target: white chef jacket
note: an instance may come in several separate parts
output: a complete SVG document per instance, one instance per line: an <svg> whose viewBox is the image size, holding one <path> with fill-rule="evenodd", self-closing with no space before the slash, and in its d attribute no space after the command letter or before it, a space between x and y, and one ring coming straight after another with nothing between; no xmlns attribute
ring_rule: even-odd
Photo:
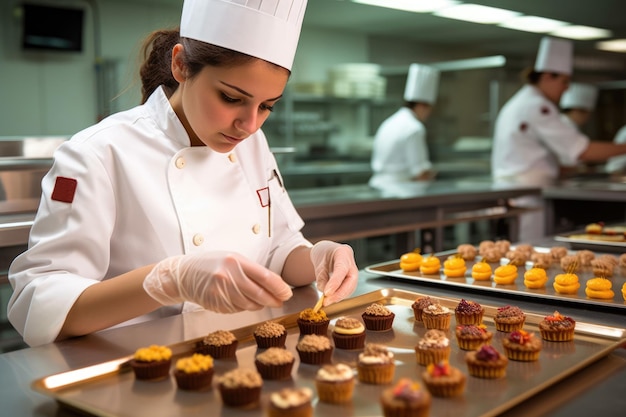
<svg viewBox="0 0 626 417"><path fill-rule="evenodd" d="M560 165L575 165L579 156L588 146L590 139L571 124L564 123L557 106L549 100L535 86L526 85L517 92L503 107L498 115L495 126L493 148L491 159L492 175L494 179L512 180L521 184L545 185L558 178Z"/></svg>
<svg viewBox="0 0 626 417"><path fill-rule="evenodd" d="M613 157L608 160L606 166L606 172L617 172L621 171L626 170L626 155L622 155ZM614 143L626 143L626 126L623 126L616 134L613 140Z"/></svg>
<svg viewBox="0 0 626 417"><path fill-rule="evenodd" d="M374 141L371 162L371 167L374 175L370 178L369 185L376 188L384 188L388 185L411 181L415 177L432 168L426 143L426 128L417 118L411 109L404 107L398 110L381 124L376 134Z"/></svg>
<svg viewBox="0 0 626 417"><path fill-rule="evenodd" d="M113 115L75 135L55 152L53 165L42 181L42 199L29 237L29 249L15 259L9 270L9 280L14 289L8 308L8 319L30 346L54 341L76 299L89 286L145 265L155 263L169 256L215 250L235 251L280 274L286 258L294 247L311 244L299 233L304 224L283 187L278 168L263 132L259 130L227 154L218 153L205 146L191 148L189 137L160 87L144 105ZM182 306L163 308L131 321L135 322L182 312Z"/></svg>

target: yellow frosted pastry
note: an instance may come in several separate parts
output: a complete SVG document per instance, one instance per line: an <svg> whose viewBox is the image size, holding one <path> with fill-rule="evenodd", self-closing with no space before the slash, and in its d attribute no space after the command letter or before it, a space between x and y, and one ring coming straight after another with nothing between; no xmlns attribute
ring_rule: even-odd
<svg viewBox="0 0 626 417"><path fill-rule="evenodd" d="M614 293L612 290L612 285L611 281L605 278L599 277L588 279L585 290L586 295L590 298L603 299L611 299L614 297Z"/></svg>
<svg viewBox="0 0 626 417"><path fill-rule="evenodd" d="M459 257L452 257L445 260L443 265L444 269L444 274L448 277L464 277L465 273L467 269L464 258Z"/></svg>
<svg viewBox="0 0 626 417"><path fill-rule="evenodd" d="M491 268L490 264L485 261L475 263L472 267L472 278L479 281L485 281L490 280L492 272L492 268Z"/></svg>
<svg viewBox="0 0 626 417"><path fill-rule="evenodd" d="M441 267L441 263L438 257L432 256L423 259L420 268L420 273L428 275L434 275L438 274Z"/></svg>
<svg viewBox="0 0 626 417"><path fill-rule="evenodd" d="M622 290L622 295L625 301L626 301L626 283L624 283L624 285L622 287L621 292Z"/></svg>
<svg viewBox="0 0 626 417"><path fill-rule="evenodd" d="M505 285L509 284L513 284L518 275L517 266L508 264L510 265L504 265L500 266L495 269L493 279L496 284L501 284Z"/></svg>
<svg viewBox="0 0 626 417"><path fill-rule="evenodd" d="M421 254L416 251L412 252L406 253L401 256L400 261L400 267L403 271L408 272L418 271L422 263L423 258Z"/></svg>
<svg viewBox="0 0 626 417"><path fill-rule="evenodd" d="M544 288L546 284L548 279L547 274L545 269L537 267L533 267L524 273L524 284L527 288L531 289L535 289Z"/></svg>
<svg viewBox="0 0 626 417"><path fill-rule="evenodd" d="M555 275L555 280L553 286L556 292L562 294L576 294L580 286L579 279L577 275L572 273L566 273L562 274Z"/></svg>

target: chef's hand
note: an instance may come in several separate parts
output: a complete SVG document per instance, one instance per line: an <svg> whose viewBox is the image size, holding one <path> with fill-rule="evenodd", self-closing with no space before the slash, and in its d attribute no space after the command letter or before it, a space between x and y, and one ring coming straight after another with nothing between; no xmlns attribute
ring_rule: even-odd
<svg viewBox="0 0 626 417"><path fill-rule="evenodd" d="M278 307L292 296L292 290L277 274L251 261L239 254L231 252L216 251L189 255L181 255L168 258L158 263L146 277L143 283L144 290L153 298L164 305L172 305L187 301L195 303L209 310L221 313L231 313L246 310L258 310L265 306Z"/></svg>
<svg viewBox="0 0 626 417"><path fill-rule="evenodd" d="M355 290L358 280L358 269L354 257L353 249L348 245L329 241L320 241L313 246L310 253L311 260L315 268L317 289L324 293L324 307L348 297Z"/></svg>

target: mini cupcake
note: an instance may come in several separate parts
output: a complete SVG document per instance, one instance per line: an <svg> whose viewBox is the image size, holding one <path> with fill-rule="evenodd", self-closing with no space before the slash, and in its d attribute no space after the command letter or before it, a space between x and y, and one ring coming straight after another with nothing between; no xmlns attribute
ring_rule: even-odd
<svg viewBox="0 0 626 417"><path fill-rule="evenodd" d="M312 390L305 387L299 388L284 388L279 391L270 394L267 412L268 417L312 417L313 413L312 398Z"/></svg>
<svg viewBox="0 0 626 417"><path fill-rule="evenodd" d="M280 347L284 347L287 336L287 330L282 324L272 321L268 321L257 326L253 333L256 343L259 348Z"/></svg>
<svg viewBox="0 0 626 417"><path fill-rule="evenodd" d="M266 380L279 380L291 378L291 373L295 359L294 355L289 351L283 348L272 347L256 355L255 360L255 365L262 378Z"/></svg>
<svg viewBox="0 0 626 417"><path fill-rule="evenodd" d="M217 331L210 333L199 342L196 348L196 352L202 354L209 355L215 359L219 359L232 358L236 357L236 352L238 345L238 341L232 332L224 330L217 330Z"/></svg>
<svg viewBox="0 0 626 417"><path fill-rule="evenodd" d="M506 368L508 364L508 358L500 353L491 345L483 345L479 350L467 352L465 359L468 369L470 375L480 378L492 379L504 377L506 374Z"/></svg>
<svg viewBox="0 0 626 417"><path fill-rule="evenodd" d="M327 335L327 331L330 321L325 312L321 309L316 312L311 308L301 311L297 319L297 322L301 335L312 334Z"/></svg>
<svg viewBox="0 0 626 417"><path fill-rule="evenodd" d="M319 399L322 402L337 404L348 402L352 399L355 383L355 379L353 371L348 365L341 363L331 364L322 366L317 372L315 380L315 384Z"/></svg>
<svg viewBox="0 0 626 417"><path fill-rule="evenodd" d="M547 341L560 342L573 340L574 337L576 321L569 317L561 315L557 310L552 315L548 315L539 323L539 327L541 338Z"/></svg>
<svg viewBox="0 0 626 417"><path fill-rule="evenodd" d="M525 315L519 307L508 305L503 307L498 308L493 318L495 324L496 330L504 332L510 332L522 329L525 322Z"/></svg>
<svg viewBox="0 0 626 417"><path fill-rule="evenodd" d="M171 349L165 346L151 345L148 347L139 348L135 353L129 363L134 372L136 378L140 380L159 380L167 378L170 370L172 353Z"/></svg>
<svg viewBox="0 0 626 417"><path fill-rule="evenodd" d="M522 330L517 330L512 332L502 341L505 354L509 359L519 361L535 361L539 359L539 355L542 348L542 344L540 339L535 337L533 333Z"/></svg>
<svg viewBox="0 0 626 417"><path fill-rule="evenodd" d="M485 325L481 324L482 325L460 325L456 327L455 332L456 338L460 349L465 350L476 350L484 344L488 344L491 342L493 335L490 331L488 331Z"/></svg>
<svg viewBox="0 0 626 417"><path fill-rule="evenodd" d="M339 349L362 349L364 346L366 335L364 324L357 319L348 317L341 317L336 320L332 335L335 347Z"/></svg>
<svg viewBox="0 0 626 417"><path fill-rule="evenodd" d="M237 368L222 375L218 380L218 387L223 403L228 406L235 407L249 407L259 403L263 382L261 375L256 371L251 369Z"/></svg>
<svg viewBox="0 0 626 417"><path fill-rule="evenodd" d="M195 353L193 355L181 358L177 360L175 367L174 375L178 388L185 390L195 391L210 388L214 374L213 359L210 355L206 355Z"/></svg>
<svg viewBox="0 0 626 417"><path fill-rule="evenodd" d="M470 324L481 325L484 312L484 308L478 303L474 301L468 301L462 298L454 310L457 325Z"/></svg>
<svg viewBox="0 0 626 417"><path fill-rule="evenodd" d="M447 330L450 328L450 324L452 315L452 311L448 308L439 304L431 304L424 309L422 313L422 319L426 328L429 329Z"/></svg>
<svg viewBox="0 0 626 417"><path fill-rule="evenodd" d="M448 359L451 351L450 340L442 330L432 329L427 331L424 335L418 342L415 348L416 359L419 364L425 366L433 363L437 363Z"/></svg>
<svg viewBox="0 0 626 417"><path fill-rule="evenodd" d="M372 343L366 344L363 352L359 354L357 362L357 374L360 382L371 384L387 384L392 381L395 371L394 353L389 351L386 346Z"/></svg>
<svg viewBox="0 0 626 417"><path fill-rule="evenodd" d="M378 331L385 331L391 329L395 315L395 314L386 307L378 303L374 303L367 307L362 315L363 321L367 330Z"/></svg>
<svg viewBox="0 0 626 417"><path fill-rule="evenodd" d="M457 368L450 366L447 360L437 363L429 364L426 369L422 374L422 379L427 389L433 396L446 398L458 396L462 394L465 388L466 382L466 376Z"/></svg>
<svg viewBox="0 0 626 417"><path fill-rule="evenodd" d="M331 362L333 348L328 337L313 334L302 336L296 347L296 351L297 351L301 362L306 364L319 365Z"/></svg>
<svg viewBox="0 0 626 417"><path fill-rule="evenodd" d="M434 299L427 296L423 296L416 298L411 307L414 313L415 320L421 322L422 320L422 315L423 309L429 305L435 303L439 303Z"/></svg>
<svg viewBox="0 0 626 417"><path fill-rule="evenodd" d="M429 392L426 390L417 382L407 378L402 378L392 387L385 389L382 393L380 399L381 406L384 417L427 417L430 412L432 398Z"/></svg>

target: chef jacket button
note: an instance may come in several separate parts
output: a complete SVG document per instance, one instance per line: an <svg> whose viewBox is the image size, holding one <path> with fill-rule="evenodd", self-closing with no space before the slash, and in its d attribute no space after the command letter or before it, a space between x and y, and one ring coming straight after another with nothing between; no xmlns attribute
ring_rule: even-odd
<svg viewBox="0 0 626 417"><path fill-rule="evenodd" d="M231 163L235 163L237 159L235 154L234 153L230 153L228 156L228 160L229 159Z"/></svg>
<svg viewBox="0 0 626 417"><path fill-rule="evenodd" d="M203 244L204 242L204 238L202 234L195 234L193 237L193 243L195 246L199 246Z"/></svg>
<svg viewBox="0 0 626 417"><path fill-rule="evenodd" d="M259 224L255 224L252 228L253 233L255 234L259 234L261 230L261 225Z"/></svg>
<svg viewBox="0 0 626 417"><path fill-rule="evenodd" d="M180 169L184 168L185 164L185 159L182 157L178 157L175 162L175 166Z"/></svg>

